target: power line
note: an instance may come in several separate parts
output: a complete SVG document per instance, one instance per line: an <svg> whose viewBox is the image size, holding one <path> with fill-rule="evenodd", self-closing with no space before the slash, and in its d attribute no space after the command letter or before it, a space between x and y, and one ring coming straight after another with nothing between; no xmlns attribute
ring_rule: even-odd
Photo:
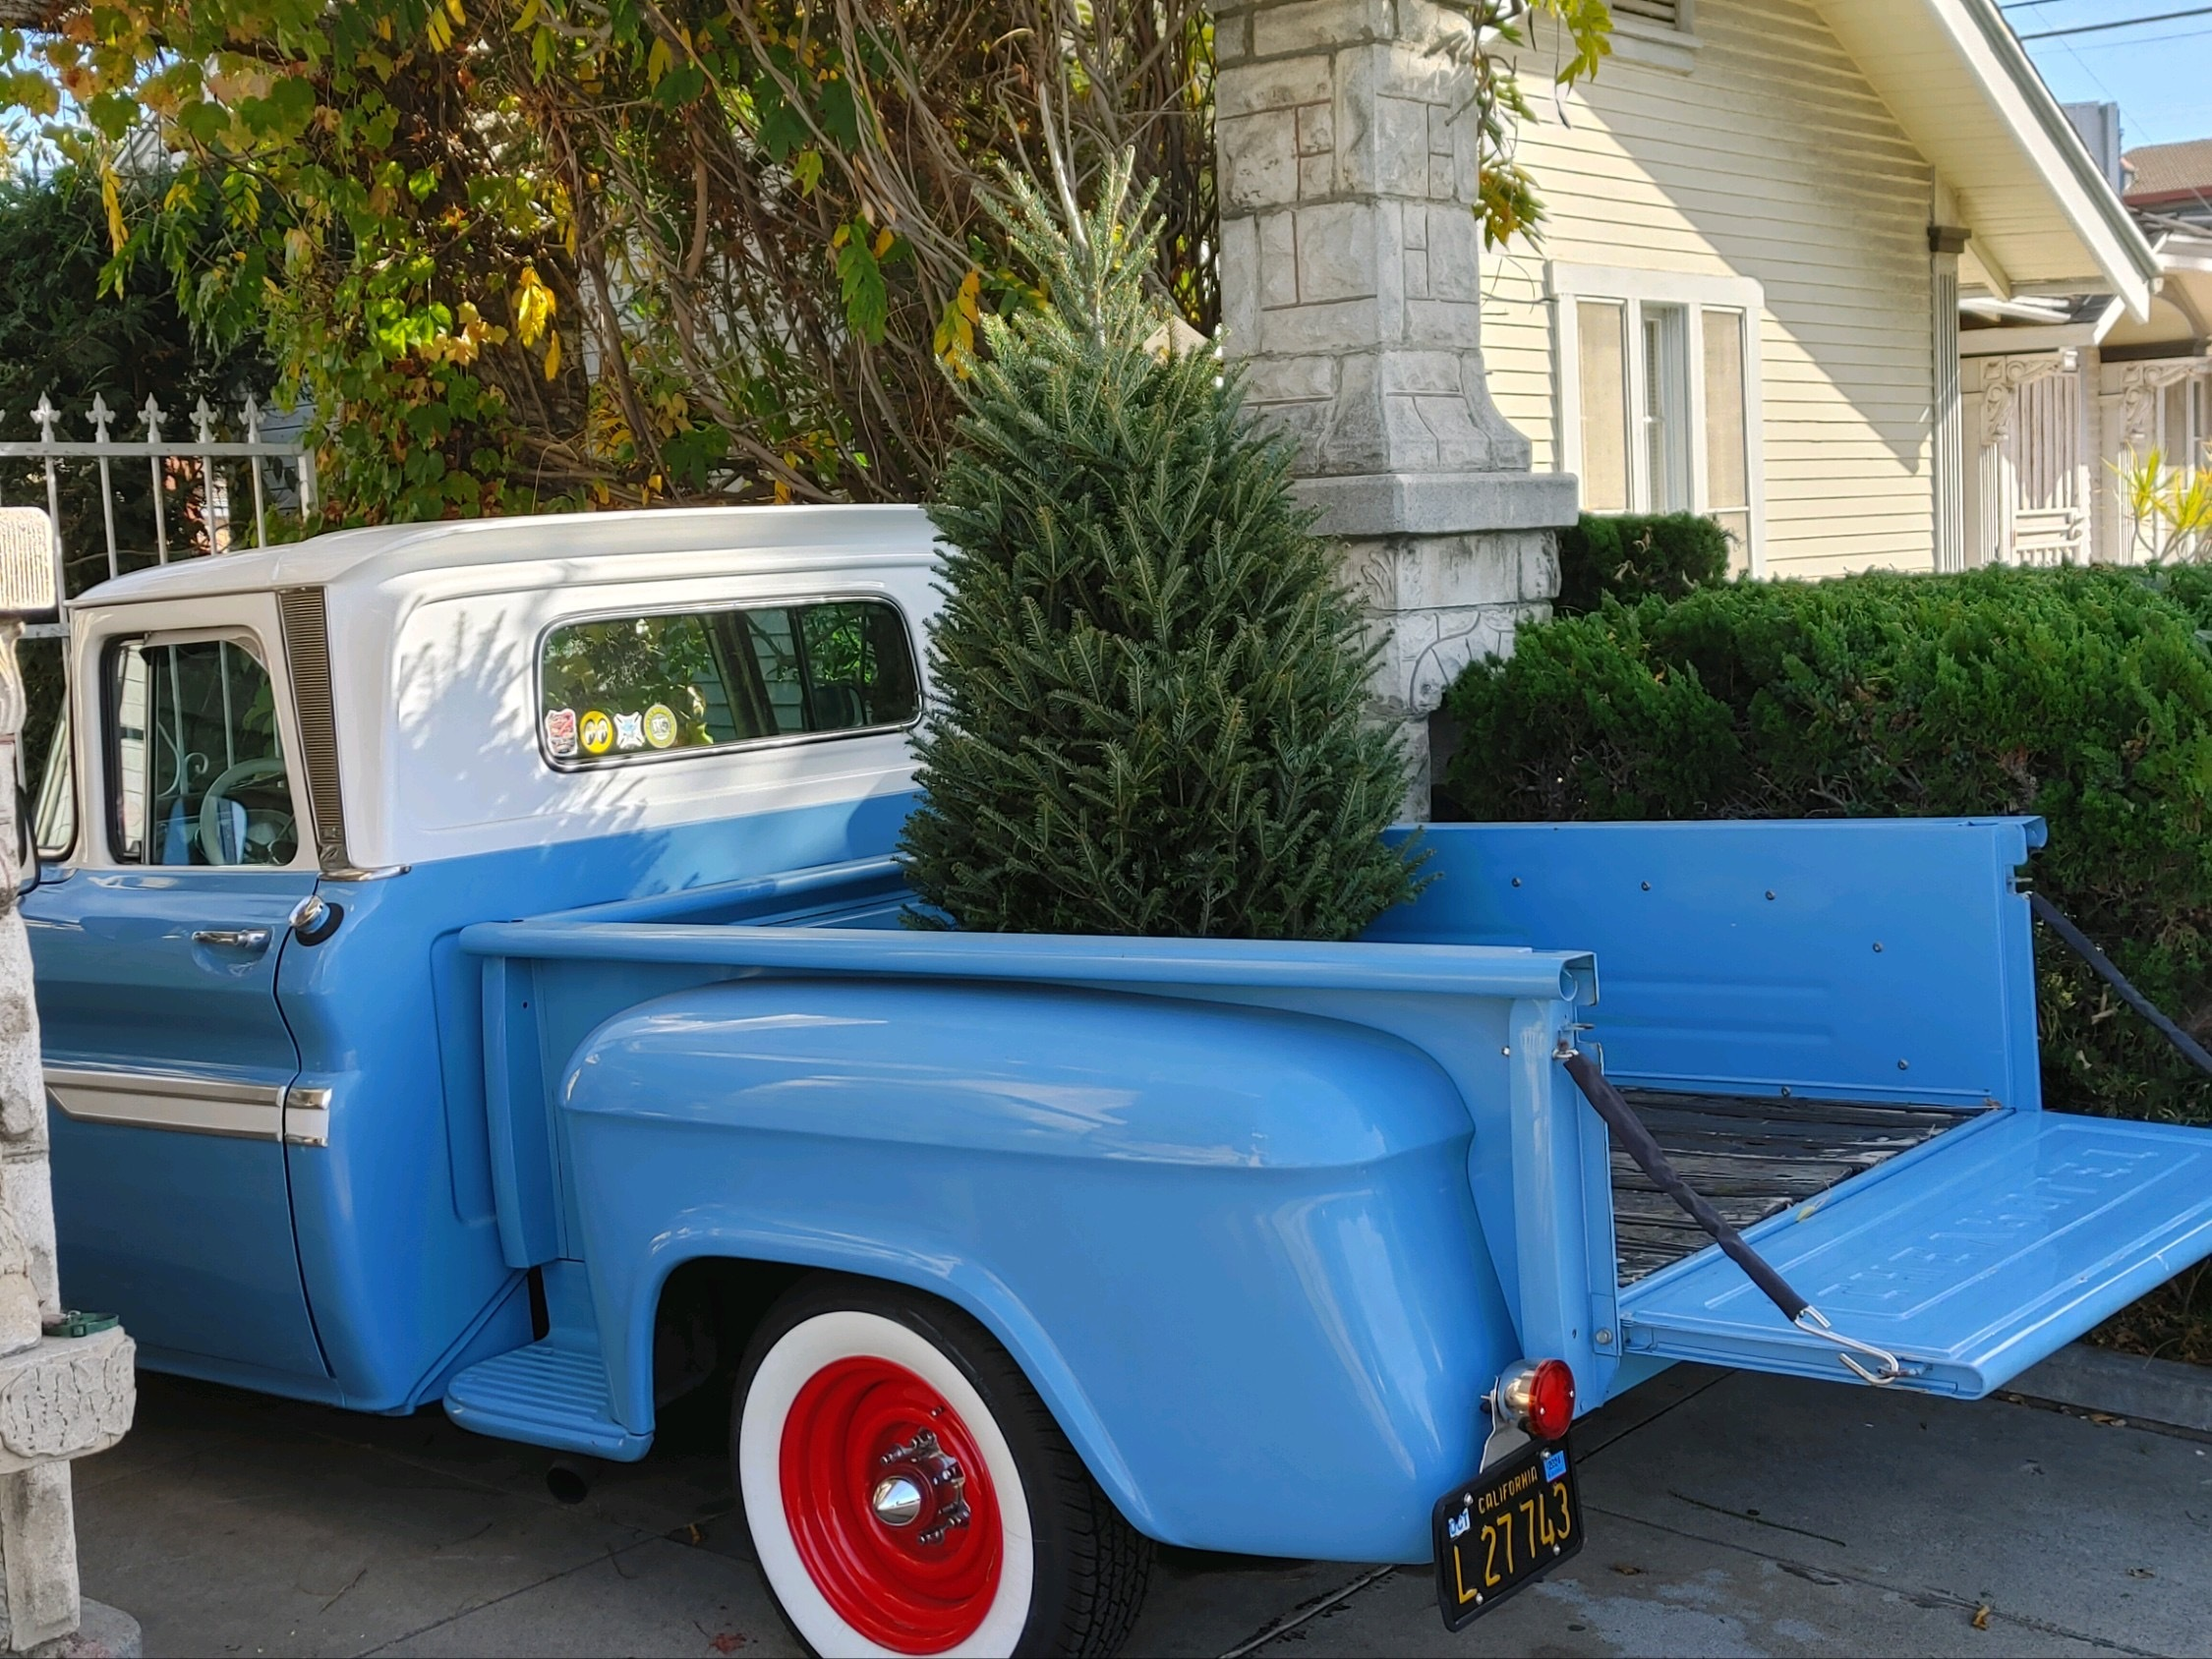
<svg viewBox="0 0 2212 1659"><path fill-rule="evenodd" d="M2165 22L2212 15L2212 4L2183 10L2026 33L2018 36L2021 42L2105 31Z"/></svg>

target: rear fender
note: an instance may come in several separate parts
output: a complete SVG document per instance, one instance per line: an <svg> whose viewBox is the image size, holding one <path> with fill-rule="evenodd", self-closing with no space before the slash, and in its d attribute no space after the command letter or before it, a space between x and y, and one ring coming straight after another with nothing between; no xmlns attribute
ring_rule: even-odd
<svg viewBox="0 0 2212 1659"><path fill-rule="evenodd" d="M1100 1483L1142 1532L1180 1545L1274 1554L1425 1561L1427 1506L1479 1458L1482 1390L1519 1349L1466 1178L1471 1116L1444 1070L1408 1042L1339 1020L1147 996L880 981L737 982L671 994L608 1021L577 1051L557 1090L617 1418L640 1433L652 1428L651 1329L661 1286L682 1262L718 1256L838 1269L940 1294L981 1320L1016 1357Z"/></svg>

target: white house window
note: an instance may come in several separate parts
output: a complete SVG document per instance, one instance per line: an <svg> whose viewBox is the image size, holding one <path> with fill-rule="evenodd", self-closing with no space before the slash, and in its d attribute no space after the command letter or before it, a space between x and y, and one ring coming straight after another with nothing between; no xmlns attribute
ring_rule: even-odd
<svg viewBox="0 0 2212 1659"><path fill-rule="evenodd" d="M1624 337L1626 306L1614 301L1581 301L1576 308L1580 315L1579 362L1582 392L1580 418L1582 500L1587 511L1627 511L1631 501L1627 445L1627 372Z"/></svg>
<svg viewBox="0 0 2212 1659"><path fill-rule="evenodd" d="M1557 333L1558 466L1580 476L1584 510L1595 512L1702 512L1729 534L1736 568L1764 572L1759 419L1758 284L1746 280L1554 264L1547 270Z"/></svg>
<svg viewBox="0 0 2212 1659"><path fill-rule="evenodd" d="M1685 25L1683 0L1611 0L1610 8L1616 19L1629 19L1670 29L1679 29Z"/></svg>
<svg viewBox="0 0 2212 1659"><path fill-rule="evenodd" d="M1702 314L1705 450L1705 510L1729 533L1734 547L1749 548L1751 542L1749 444L1745 412L1745 356L1746 313L1725 308L1705 308Z"/></svg>
<svg viewBox="0 0 2212 1659"><path fill-rule="evenodd" d="M1687 309L1679 305L1646 303L1641 309L1645 391L1643 417L1650 508L1656 512L1684 511L1691 507Z"/></svg>

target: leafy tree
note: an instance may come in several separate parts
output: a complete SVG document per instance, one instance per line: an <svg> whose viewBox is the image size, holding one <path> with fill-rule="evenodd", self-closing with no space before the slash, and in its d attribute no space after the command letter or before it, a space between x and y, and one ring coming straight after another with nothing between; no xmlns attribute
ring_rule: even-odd
<svg viewBox="0 0 2212 1659"><path fill-rule="evenodd" d="M168 433L189 429L178 423L203 396L217 407L235 407L241 392L266 389L271 370L253 331L221 347L196 335L165 272L152 257L135 257L115 269L104 296L100 276L112 257L99 180L73 167L63 167L45 174L0 180L0 418L9 436L35 436L29 414L44 397L62 417L56 432L67 439L92 436L87 417L96 396L115 414L114 436L139 436L138 415L151 395L172 419ZM79 594L108 576L106 531L96 468L79 462L58 468L57 486L69 595ZM46 754L62 695L59 647L31 640L19 649L29 700L23 744L34 770ZM113 469L112 512L119 545L151 549L155 543L150 477L143 464ZM5 462L4 496L13 503L47 504L44 467L35 461ZM184 525L200 483L195 473L166 479L168 524Z"/></svg>
<svg viewBox="0 0 2212 1659"><path fill-rule="evenodd" d="M939 367L969 352L981 318L1031 303L990 208L1008 200L1000 170L1042 181L1058 151L1080 195L1129 147L1164 213L1154 271L1187 321L1207 330L1216 319L1211 24L1202 0L0 0L0 102L112 188L149 147L184 158L160 200L141 206L114 190L108 228L119 258L152 255L171 271L189 315L218 336L262 326L292 389L324 415L321 491L333 516L367 521L662 498L915 498L941 462L959 402ZM1484 210L1495 235L1527 229L1536 206L1510 152L1513 79L1470 28L1484 150ZM1564 79L1594 70L1610 23L1602 0L1537 0L1568 29ZM1487 26L1498 0L1466 0L1470 25ZM212 244L181 227L212 222Z"/></svg>
<svg viewBox="0 0 2212 1659"><path fill-rule="evenodd" d="M1403 798L1403 759L1395 737L1362 720L1372 656L1329 551L1290 501L1288 446L1246 426L1239 384L1208 353L1161 350L1168 315L1144 290L1157 227L1135 232L1124 217L1128 170L1110 173L1088 214L1067 200L1065 230L1019 179L1004 227L1046 304L983 323L987 357L963 362L961 441L944 469L931 516L952 546L929 655L941 707L919 742L923 797L902 841L916 893L967 929L1345 940L1415 888L1414 863L1378 839Z"/></svg>

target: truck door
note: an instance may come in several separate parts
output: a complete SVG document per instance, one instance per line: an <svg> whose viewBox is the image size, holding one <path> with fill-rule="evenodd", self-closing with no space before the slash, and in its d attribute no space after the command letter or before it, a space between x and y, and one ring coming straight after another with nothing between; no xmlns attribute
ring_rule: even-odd
<svg viewBox="0 0 2212 1659"><path fill-rule="evenodd" d="M319 879L291 759L300 749L283 697L275 604L263 595L165 603L160 630L82 641L73 656L79 817L68 857L26 901L43 1032L62 1296L74 1306L116 1312L154 1363L252 1383L254 1372L326 1376L301 1283L286 1177L283 1111L299 1062L274 991L290 914Z"/></svg>

